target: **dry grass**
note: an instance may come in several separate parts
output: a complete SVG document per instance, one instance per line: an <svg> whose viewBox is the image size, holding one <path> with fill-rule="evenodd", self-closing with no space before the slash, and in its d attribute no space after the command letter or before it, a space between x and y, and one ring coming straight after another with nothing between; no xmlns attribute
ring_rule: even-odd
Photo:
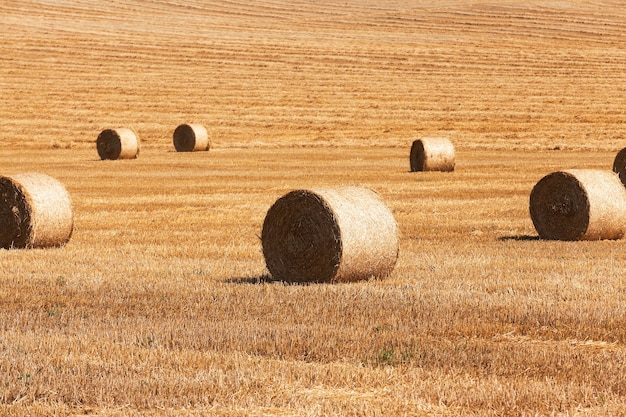
<svg viewBox="0 0 626 417"><path fill-rule="evenodd" d="M623 3L616 1L559 3L503 1L498 6L458 0L444 5L431 1L372 1L322 2L269 0L253 5L243 1L189 0L184 6L176 2L131 0L121 3L109 2L96 6L89 0L74 0L66 6L38 0L19 0L0 6L3 17L0 39L4 45L0 79L4 112L1 139L24 146L89 146L100 130L112 126L132 127L147 146L171 147L171 130L185 119L209 126L216 147L296 146L302 144L357 146L383 145L408 147L414 137L447 136L456 144L478 148L533 149L568 147L616 151L623 147L626 91L623 75L626 35Z"/></svg>
<svg viewBox="0 0 626 417"><path fill-rule="evenodd" d="M570 242L538 240L528 213L529 192L543 175L566 168L609 169L626 136L625 15L620 2L503 2L499 7L456 0L443 6L436 2L320 1L215 2L205 1L51 2L20 0L1 4L0 118L0 165L6 173L40 171L62 181L72 197L75 218L73 238L65 248L0 252L0 415L221 416L389 415L444 416L522 415L613 416L626 414L626 255L624 241ZM336 285L289 285L261 282L266 272L259 237L264 216L273 202L289 190L359 184L378 190L401 228L400 258L388 279ZM428 135L450 136L457 148L454 173L409 173L407 158L411 139ZM112 124L132 127L142 139L142 155L136 161L100 161L94 149L94 135ZM180 120L194 120L211 127L212 152L177 153L171 149L171 132Z"/></svg>
<svg viewBox="0 0 626 417"><path fill-rule="evenodd" d="M107 415L136 415L163 410L211 411L218 415L361 415L421 413L431 415L547 414L589 409L589 415L613 415L624 407L625 296L623 241L557 242L537 240L528 213L528 193L549 163L570 165L582 160L596 168L611 161L610 152L591 157L585 152L536 152L520 161L515 152L460 151L457 171L443 181L433 172L419 178L405 169L405 149L375 149L331 149L321 154L312 149L214 150L213 157L156 150L146 151L135 164L102 165L89 150L57 150L45 157L35 150L26 154L26 164L46 163L50 174L62 178L75 198L76 228L72 241L63 250L0 251L0 266L6 276L0 294L1 347L2 399L7 413L25 409L77 413L92 409ZM401 255L394 273L387 280L335 285L289 286L259 282L266 271L258 237L266 210L280 196L297 185L334 185L344 182L348 170L353 181L377 188L394 212L402 230ZM14 158L10 151L0 162L9 166ZM279 173L274 167L276 158L284 162ZM74 169L86 174L73 176Z"/></svg>

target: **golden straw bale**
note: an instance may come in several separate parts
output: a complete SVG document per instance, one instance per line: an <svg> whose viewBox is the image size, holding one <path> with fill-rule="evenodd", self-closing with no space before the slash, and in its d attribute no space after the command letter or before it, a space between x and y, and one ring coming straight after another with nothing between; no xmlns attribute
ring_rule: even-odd
<svg viewBox="0 0 626 417"><path fill-rule="evenodd" d="M541 238L560 240L586 240L619 239L624 236L626 229L626 190L615 173L609 170L573 169L552 173L542 178L534 187L530 195L530 215L536 230Z"/></svg>
<svg viewBox="0 0 626 417"><path fill-rule="evenodd" d="M116 129L104 129L99 135L96 142L98 154L102 160L133 159L138 157L140 145L139 139L135 133L130 129L126 128L118 128Z"/></svg>
<svg viewBox="0 0 626 417"><path fill-rule="evenodd" d="M618 152L615 158L613 165L613 171L617 174L621 181L626 187L626 148L624 148Z"/></svg>
<svg viewBox="0 0 626 417"><path fill-rule="evenodd" d="M414 141L411 148L410 157L410 161L411 171L436 171L449 172L454 171L455 165L455 151L454 146L450 140L446 138L424 138Z"/></svg>
<svg viewBox="0 0 626 417"><path fill-rule="evenodd" d="M391 212L375 191L364 187L349 186L333 188L291 191L276 201L268 211L263 226L261 239L267 267L274 279L289 282L344 282L386 277L392 272L398 257L398 227Z"/></svg>
<svg viewBox="0 0 626 417"><path fill-rule="evenodd" d="M206 128L200 124L181 124L175 130L173 136L173 141L176 151L181 152L204 151L208 151L210 147L209 135Z"/></svg>
<svg viewBox="0 0 626 417"><path fill-rule="evenodd" d="M0 247L5 248L41 248L65 245L70 239L73 229L73 217L70 197L67 191L59 181L47 175L39 173L27 173L6 177L0 177Z"/></svg>

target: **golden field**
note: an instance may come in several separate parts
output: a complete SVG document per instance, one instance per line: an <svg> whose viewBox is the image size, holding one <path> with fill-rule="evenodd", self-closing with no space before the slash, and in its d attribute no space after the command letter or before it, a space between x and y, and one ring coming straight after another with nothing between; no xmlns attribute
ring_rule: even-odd
<svg viewBox="0 0 626 417"><path fill-rule="evenodd" d="M0 175L39 171L61 180L72 197L75 224L72 239L64 249L0 250L0 415L215 416L465 416L507 415L626 416L626 254L624 241L568 242L538 240L528 212L529 191L544 174L567 168L611 169L616 152L626 145L626 5L619 1L556 1L504 2L376 0L165 1L16 0L0 3ZM268 281L259 238L264 217L273 202L291 189L360 184L376 189L394 214L401 231L399 260L392 275L384 280L332 285L290 285ZM445 135L455 143L457 164L454 173L409 173L409 148L414 138ZM132 127L143 141L137 160L100 161L94 145L98 132L111 127ZM175 153L171 137L177 124L203 122L212 137L210 152Z"/></svg>

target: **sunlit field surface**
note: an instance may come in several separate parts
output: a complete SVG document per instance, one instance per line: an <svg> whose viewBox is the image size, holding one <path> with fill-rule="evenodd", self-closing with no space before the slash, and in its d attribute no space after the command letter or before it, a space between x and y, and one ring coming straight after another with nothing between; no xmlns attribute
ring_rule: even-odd
<svg viewBox="0 0 626 417"><path fill-rule="evenodd" d="M626 145L626 6L622 1L503 2L376 0L148 1L17 0L0 3L0 175L42 171L64 183L72 199L75 231L65 248L0 251L0 416L67 416L485 416L506 415L611 416L626 414L626 241L564 242L539 240L530 218L527 201L534 184L548 173L569 168L611 169L616 153ZM396 217L400 231L400 254L394 273L385 279L345 284L290 285L269 280L259 240L264 217L271 204L290 190L351 184L375 188ZM457 147L455 172L408 172L411 141L428 135L449 137ZM141 152L136 160L101 161L94 143L103 128L131 127L141 139ZM203 123L213 141L209 152L178 153L172 143L172 132L181 123Z"/></svg>

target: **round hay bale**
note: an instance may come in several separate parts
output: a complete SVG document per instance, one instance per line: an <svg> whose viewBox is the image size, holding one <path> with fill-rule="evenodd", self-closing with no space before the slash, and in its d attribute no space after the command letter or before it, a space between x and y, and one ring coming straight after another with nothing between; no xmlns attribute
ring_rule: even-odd
<svg viewBox="0 0 626 417"><path fill-rule="evenodd" d="M176 151L180 152L207 151L211 147L207 130L203 125L197 124L181 124L175 130L173 136L173 141Z"/></svg>
<svg viewBox="0 0 626 417"><path fill-rule="evenodd" d="M446 138L422 138L424 139L415 140L412 145L410 155L410 164L412 172L421 171L436 171L449 172L454 171L455 165L455 150L451 141Z"/></svg>
<svg viewBox="0 0 626 417"><path fill-rule="evenodd" d="M376 278L384 278L392 272L398 257L398 227L391 212L376 192L364 187L339 187L323 189L291 191L276 201L268 211L264 221L261 239L266 265L274 279L289 282L345 282Z"/></svg>
<svg viewBox="0 0 626 417"><path fill-rule="evenodd" d="M115 129L104 129L99 135L96 142L98 154L102 160L133 159L138 158L140 142L137 136L131 129L123 128L119 128Z"/></svg>
<svg viewBox="0 0 626 417"><path fill-rule="evenodd" d="M0 246L5 249L12 248L40 248L62 246L69 242L73 229L73 217L70 198L68 193L62 184L55 179L47 175L39 173L27 173L6 177L0 177Z"/></svg>
<svg viewBox="0 0 626 417"><path fill-rule="evenodd" d="M608 170L573 169L552 173L542 178L534 187L530 195L530 214L535 228L541 238L557 240L586 240L619 239L623 237L626 231L626 190L615 173Z"/></svg>
<svg viewBox="0 0 626 417"><path fill-rule="evenodd" d="M626 147L618 152L615 158L613 165L613 171L617 174L621 181L624 186L626 186Z"/></svg>

